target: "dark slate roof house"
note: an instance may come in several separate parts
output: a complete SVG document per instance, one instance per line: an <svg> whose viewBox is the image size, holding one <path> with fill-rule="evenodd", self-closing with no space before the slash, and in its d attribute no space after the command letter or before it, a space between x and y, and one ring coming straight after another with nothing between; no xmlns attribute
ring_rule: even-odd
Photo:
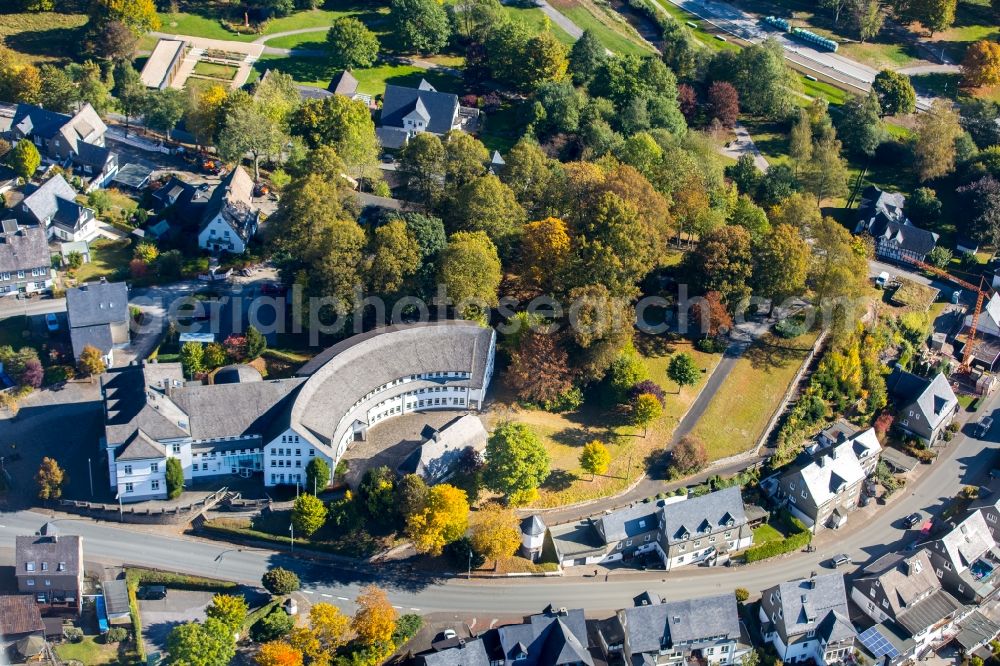
<svg viewBox="0 0 1000 666"><path fill-rule="evenodd" d="M455 645L420 655L416 659L417 664L423 666L490 666L490 660L482 637L474 639L454 639Z"/></svg>
<svg viewBox="0 0 1000 666"><path fill-rule="evenodd" d="M127 287L124 282L87 284L66 291L67 312L71 341L75 356L78 360L84 348L89 345L98 348L106 358L106 364L111 365L113 348L125 345L129 342L129 315Z"/></svg>
<svg viewBox="0 0 1000 666"><path fill-rule="evenodd" d="M94 211L76 202L76 192L61 174L57 174L39 186L31 185L24 188L25 196L21 202L18 211L22 223L37 225L45 229L50 237L54 236L64 240L84 240L95 220Z"/></svg>
<svg viewBox="0 0 1000 666"><path fill-rule="evenodd" d="M828 664L843 662L845 656L852 653L856 634L851 622L843 574L832 573L783 583L763 591L759 613L763 637L773 645L781 659L786 662L810 659L817 663Z"/></svg>
<svg viewBox="0 0 1000 666"><path fill-rule="evenodd" d="M47 238L44 230L37 226L19 227L14 220L3 220L0 235L0 295L15 293L21 290L28 292L37 291L51 286L51 261Z"/></svg>
<svg viewBox="0 0 1000 666"><path fill-rule="evenodd" d="M905 198L902 194L885 192L872 185L862 191L862 201L858 210L859 220L855 233L868 232L875 240L875 252L880 258L901 261L924 261L927 255L935 247L939 237L937 234L913 225L907 218L904 212Z"/></svg>
<svg viewBox="0 0 1000 666"><path fill-rule="evenodd" d="M505 666L561 666L580 665L593 666L593 659L587 648L587 632L583 609L557 608L550 606L542 613L530 616L526 623L500 627L497 632Z"/></svg>
<svg viewBox="0 0 1000 666"><path fill-rule="evenodd" d="M400 148L415 134L425 132L441 135L460 127L459 114L459 100L456 94L439 92L423 79L418 88L414 88L392 85L387 85L383 98L380 126L377 130L378 137L385 148Z"/></svg>
<svg viewBox="0 0 1000 666"><path fill-rule="evenodd" d="M941 372L930 379L924 378L905 371L896 366L887 380L887 388L899 406L896 423L899 428L929 443L933 444L941 433L952 421L958 409L957 398L947 379Z"/></svg>
<svg viewBox="0 0 1000 666"><path fill-rule="evenodd" d="M357 91L359 83L357 79L348 70L341 70L332 78L327 89L330 93L341 95L349 98L354 96Z"/></svg>

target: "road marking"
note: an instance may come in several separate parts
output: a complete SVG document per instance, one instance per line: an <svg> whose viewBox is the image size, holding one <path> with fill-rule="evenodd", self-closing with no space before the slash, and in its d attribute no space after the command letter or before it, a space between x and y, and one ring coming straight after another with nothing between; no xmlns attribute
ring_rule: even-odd
<svg viewBox="0 0 1000 666"><path fill-rule="evenodd" d="M349 599L345 597L339 596L336 598L339 600L345 601L349 601Z"/></svg>
<svg viewBox="0 0 1000 666"><path fill-rule="evenodd" d="M303 590L301 591L305 594L309 594L311 595L315 593L314 591L310 590Z"/></svg>
<svg viewBox="0 0 1000 666"><path fill-rule="evenodd" d="M410 610L414 611L418 611L418 612L422 609L418 608L411 607Z"/></svg>
<svg viewBox="0 0 1000 666"><path fill-rule="evenodd" d="M402 609L402 606L394 605L393 604L393 608L398 609Z"/></svg>
<svg viewBox="0 0 1000 666"><path fill-rule="evenodd" d="M332 595L325 593L321 593L321 596L328 598L332 598L333 595Z"/></svg>

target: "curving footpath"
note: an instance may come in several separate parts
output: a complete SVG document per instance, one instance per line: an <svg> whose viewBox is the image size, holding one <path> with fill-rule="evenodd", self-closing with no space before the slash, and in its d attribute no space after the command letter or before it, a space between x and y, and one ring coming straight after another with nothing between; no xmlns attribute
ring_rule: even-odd
<svg viewBox="0 0 1000 666"><path fill-rule="evenodd" d="M373 581L387 588L392 602L404 611L481 613L504 615L534 612L550 603L584 608L595 613L625 607L637 593L649 588L669 599L681 599L744 587L752 592L821 569L828 557L845 551L858 563L904 547L915 535L897 528L900 517L921 509L938 515L947 501L965 486L984 482L996 450L994 442L959 435L920 479L909 485L867 522L850 522L844 530L822 532L816 539L817 552L796 554L760 564L736 568L689 568L667 574L612 571L608 580L577 575L563 577L472 581L405 576L374 566L361 574L328 560L311 561L301 556L260 549L238 549L228 544L192 538L166 536L137 529L75 519L56 519L62 532L84 536L86 560L116 565L127 563L227 579L256 586L267 567L282 566L294 570L302 577L306 595L349 608L360 587ZM0 552L12 552L14 535L34 532L49 516L39 512L0 513ZM982 413L990 413L1000 399L1000 392L991 398Z"/></svg>

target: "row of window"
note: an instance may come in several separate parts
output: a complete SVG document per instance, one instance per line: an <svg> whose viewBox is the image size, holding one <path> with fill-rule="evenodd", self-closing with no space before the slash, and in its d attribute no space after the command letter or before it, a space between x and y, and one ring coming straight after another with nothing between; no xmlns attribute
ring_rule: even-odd
<svg viewBox="0 0 1000 666"><path fill-rule="evenodd" d="M0 286L0 294L5 293L13 293L19 288L15 285L10 285L8 286ZM31 284L33 288L41 290L46 288L46 282L35 282Z"/></svg>
<svg viewBox="0 0 1000 666"><path fill-rule="evenodd" d="M270 463L270 467L292 467L292 460L280 460L271 459ZM302 461L297 459L294 462L294 467L298 468L302 468Z"/></svg>
<svg viewBox="0 0 1000 666"><path fill-rule="evenodd" d="M284 484L286 481L286 474L277 474L271 473L271 484ZM287 482L298 484L302 481L301 474L289 474L287 477Z"/></svg>
<svg viewBox="0 0 1000 666"><path fill-rule="evenodd" d="M282 456L289 456L293 455L291 447L287 449L283 448L278 448L273 450L273 455ZM297 448L293 451L295 456L301 456L302 454L301 448ZM315 455L315 451L313 449L309 449L308 455L312 457Z"/></svg>
<svg viewBox="0 0 1000 666"><path fill-rule="evenodd" d="M46 275L47 269L43 268L33 268L29 270L33 277L37 277ZM0 272L0 279L7 281L11 280L12 276L12 272ZM17 270L16 275L18 279L24 279L26 276L26 270Z"/></svg>
<svg viewBox="0 0 1000 666"><path fill-rule="evenodd" d="M154 462L150 464L150 473L158 473L159 469L159 462ZM124 467L124 475L132 475L133 471L133 466L130 464L126 464Z"/></svg>
<svg viewBox="0 0 1000 666"><path fill-rule="evenodd" d="M455 371L442 371L410 375L409 378L400 378L374 388L356 401L353 406L357 406L368 399L388 388L410 381L435 378L467 378L471 377L471 372ZM423 393L424 389L418 392ZM442 390L438 387L436 390Z"/></svg>
<svg viewBox="0 0 1000 666"><path fill-rule="evenodd" d="M31 572L36 571L36 566L35 562L26 562L25 567L26 571ZM40 562L40 570L44 572L49 570L49 562ZM59 571L65 571L66 567L66 562L58 562L56 570Z"/></svg>
<svg viewBox="0 0 1000 666"><path fill-rule="evenodd" d="M152 479L150 483L150 489L157 492L160 488L160 480L156 479ZM131 482L125 482L125 494L132 494L134 491L134 484Z"/></svg>
<svg viewBox="0 0 1000 666"><path fill-rule="evenodd" d="M282 443L299 443L300 439L299 435L282 435L282 440L281 438Z"/></svg>

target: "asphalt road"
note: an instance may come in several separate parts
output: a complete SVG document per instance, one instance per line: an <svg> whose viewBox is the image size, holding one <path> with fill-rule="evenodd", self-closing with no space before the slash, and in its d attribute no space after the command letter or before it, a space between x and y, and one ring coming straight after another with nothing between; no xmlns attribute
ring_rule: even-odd
<svg viewBox="0 0 1000 666"><path fill-rule="evenodd" d="M959 435L925 475L864 524L856 516L842 531L821 533L816 541L817 551L739 568L687 568L671 573L611 572L610 579L581 577L513 579L469 582L459 579L432 580L402 577L372 567L360 574L338 564L260 549L236 549L225 543L169 536L85 520L65 519L56 521L63 533L83 535L85 559L106 564L137 564L230 579L241 583L256 584L267 567L279 565L298 571L308 595L349 608L360 587L374 581L386 588L393 603L403 610L424 613L444 611L501 615L534 612L550 603L585 608L594 615L629 605L631 597L648 588L670 599L682 599L743 587L755 592L775 583L819 571L831 556L845 551L859 563L905 546L915 535L899 528L900 518L918 509L936 515L963 486L983 483L992 466L1000 424L988 435L989 441ZM47 518L39 512L0 513L0 550L9 558L15 535L34 532ZM987 407L990 412L997 406L1000 394L994 395Z"/></svg>

